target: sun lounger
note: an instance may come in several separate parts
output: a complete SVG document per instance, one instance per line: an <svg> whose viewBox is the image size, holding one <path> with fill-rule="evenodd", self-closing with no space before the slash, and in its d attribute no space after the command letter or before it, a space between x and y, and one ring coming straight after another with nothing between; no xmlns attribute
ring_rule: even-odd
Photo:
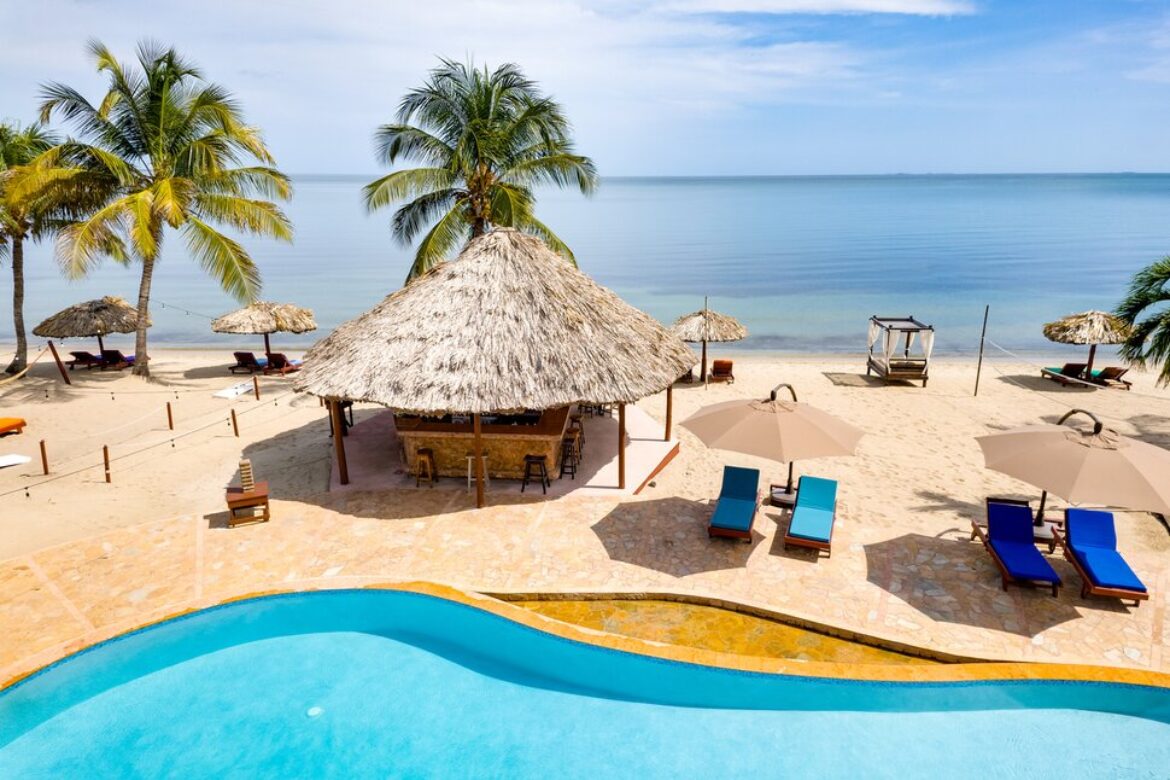
<svg viewBox="0 0 1170 780"><path fill-rule="evenodd" d="M264 374L274 373L278 373L282 375L300 370L302 363L298 360L289 360L283 353L271 353L268 358L268 363L264 370Z"/></svg>
<svg viewBox="0 0 1170 780"><path fill-rule="evenodd" d="M1041 377L1052 380L1064 385L1069 385L1071 384L1083 387L1088 386L1076 380L1083 379L1087 365L1078 363L1067 363L1060 367L1046 367L1041 369Z"/></svg>
<svg viewBox="0 0 1170 780"><path fill-rule="evenodd" d="M97 367L101 367L105 364L101 357L94 355L87 351L72 351L69 353L73 359L65 362L71 371L78 366L83 366L88 370Z"/></svg>
<svg viewBox="0 0 1170 780"><path fill-rule="evenodd" d="M752 527L758 506L758 488L760 473L758 469L726 466L724 470L722 486L715 510L708 524L709 537L725 537L741 539L750 542L752 538Z"/></svg>
<svg viewBox="0 0 1170 780"><path fill-rule="evenodd" d="M712 368L708 376L709 382L723 382L734 383L735 379L733 372L733 361L729 360L715 360L712 364Z"/></svg>
<svg viewBox="0 0 1170 780"><path fill-rule="evenodd" d="M1003 590L1007 590L1009 584L1022 584L1027 583L1051 587L1053 596L1057 596L1062 583L1058 574L1035 546L1033 513L1029 507L1021 503L988 499L986 504L987 526L986 530L977 524L973 524L973 531L981 540L1001 573Z"/></svg>
<svg viewBox="0 0 1170 780"><path fill-rule="evenodd" d="M823 550L831 555L831 542L835 519L836 499L838 484L835 480L806 476L801 477L798 483L796 497L791 519L784 537L784 547L794 546Z"/></svg>
<svg viewBox="0 0 1170 780"><path fill-rule="evenodd" d="M1116 387L1127 390L1131 389L1133 383L1122 378L1127 373L1129 369L1124 367L1108 367L1098 370L1094 370L1088 380L1106 387Z"/></svg>
<svg viewBox="0 0 1170 780"><path fill-rule="evenodd" d="M21 433L26 425L26 421L21 418L0 418L0 437L11 435L16 435Z"/></svg>
<svg viewBox="0 0 1170 780"><path fill-rule="evenodd" d="M103 350L101 354L102 363L101 370L111 369L120 370L133 366L135 361L135 355L126 356L120 350Z"/></svg>
<svg viewBox="0 0 1170 780"><path fill-rule="evenodd" d="M1134 600L1135 606L1150 596L1147 589L1116 549L1116 534L1112 512L1097 510L1070 508L1065 511L1065 536L1058 536L1058 542L1082 579L1082 598L1094 595Z"/></svg>
<svg viewBox="0 0 1170 780"><path fill-rule="evenodd" d="M257 371L263 371L266 367L268 363L268 358L256 358L253 352L245 351L238 351L233 353L236 360L236 365L229 366L229 370L232 374L242 371L253 373Z"/></svg>

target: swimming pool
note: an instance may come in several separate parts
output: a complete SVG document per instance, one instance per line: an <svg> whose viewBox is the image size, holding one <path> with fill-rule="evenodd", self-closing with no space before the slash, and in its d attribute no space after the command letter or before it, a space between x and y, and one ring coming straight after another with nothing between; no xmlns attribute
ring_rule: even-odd
<svg viewBox="0 0 1170 780"><path fill-rule="evenodd" d="M952 777L1163 776L1170 763L1170 689L1096 682L1026 681L892 683L733 670L629 653L548 633L459 601L403 590L338 590L259 597L180 617L96 646L60 662L0 693L0 777L401 777L606 777L845 776Z"/></svg>

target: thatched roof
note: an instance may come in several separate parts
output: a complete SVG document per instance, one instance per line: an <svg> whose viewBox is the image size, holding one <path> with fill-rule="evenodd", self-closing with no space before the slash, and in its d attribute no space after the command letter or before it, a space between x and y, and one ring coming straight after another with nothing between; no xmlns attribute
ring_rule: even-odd
<svg viewBox="0 0 1170 780"><path fill-rule="evenodd" d="M429 414L453 412L479 413L552 408L576 402L602 403L631 402L666 388L695 363L693 352L652 318L591 280L538 239L512 229L499 229L471 241L456 260L440 265L388 297L370 311L346 323L311 348L295 381L296 389L320 396L374 402L405 411Z"/></svg>
<svg viewBox="0 0 1170 780"><path fill-rule="evenodd" d="M704 309L679 317L671 327L671 331L686 342L725 342L741 340L747 336L747 329L732 317L707 309Z"/></svg>
<svg viewBox="0 0 1170 780"><path fill-rule="evenodd" d="M281 332L302 333L317 329L312 310L291 304L257 302L237 311L221 316L212 322L211 327L214 332L241 334L261 334Z"/></svg>
<svg viewBox="0 0 1170 780"><path fill-rule="evenodd" d="M1118 344L1124 342L1130 333L1130 327L1122 320L1114 315L1099 311L1088 311L1083 313L1070 315L1059 320L1045 324L1042 329L1045 337L1054 342L1085 345L1098 344Z"/></svg>
<svg viewBox="0 0 1170 780"><path fill-rule="evenodd" d="M69 307L49 317L32 330L35 335L47 338L80 338L102 336L112 333L126 333L133 332L137 329L138 314L137 309L120 297L108 296L99 299L83 302Z"/></svg>

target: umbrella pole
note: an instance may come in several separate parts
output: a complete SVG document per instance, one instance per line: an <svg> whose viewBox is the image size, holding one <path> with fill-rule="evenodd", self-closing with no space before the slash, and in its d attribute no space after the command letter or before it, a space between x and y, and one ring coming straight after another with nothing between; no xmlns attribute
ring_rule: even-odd
<svg viewBox="0 0 1170 780"><path fill-rule="evenodd" d="M1044 522L1045 506L1046 502L1047 492L1045 489L1042 493L1039 507L1035 519L1035 526L1041 526Z"/></svg>
<svg viewBox="0 0 1170 780"><path fill-rule="evenodd" d="M702 340L702 350L700 382L706 383L707 373L707 340Z"/></svg>
<svg viewBox="0 0 1170 780"><path fill-rule="evenodd" d="M666 389L665 431L664 434L664 441L670 441L672 422L672 393L673 385L668 385Z"/></svg>
<svg viewBox="0 0 1170 780"><path fill-rule="evenodd" d="M1084 378L1089 381L1092 381L1092 372L1095 355L1098 346L1094 343L1090 348L1089 355Z"/></svg>
<svg viewBox="0 0 1170 780"><path fill-rule="evenodd" d="M265 332L264 336L265 350L265 356L270 359L271 352L270 349L270 345L269 334Z"/></svg>
<svg viewBox="0 0 1170 780"><path fill-rule="evenodd" d="M102 335L97 335L99 346L99 357L104 353L104 344Z"/></svg>
<svg viewBox="0 0 1170 780"><path fill-rule="evenodd" d="M329 409L332 419L334 435L334 440L338 465L339 479L340 485L349 485L349 479L344 442L344 420L340 400L333 399L329 401Z"/></svg>
<svg viewBox="0 0 1170 780"><path fill-rule="evenodd" d="M477 508L485 507L484 482L484 466L482 455L481 420L480 414L476 413L473 417L473 431L474 437L473 450L476 479L476 504Z"/></svg>
<svg viewBox="0 0 1170 780"><path fill-rule="evenodd" d="M794 463L790 460L788 468L788 475L786 489L786 493L790 495L794 492Z"/></svg>

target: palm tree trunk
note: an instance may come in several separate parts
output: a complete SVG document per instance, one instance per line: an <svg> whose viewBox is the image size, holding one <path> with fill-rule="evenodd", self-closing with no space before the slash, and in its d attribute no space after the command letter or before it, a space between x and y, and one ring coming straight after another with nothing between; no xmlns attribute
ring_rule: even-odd
<svg viewBox="0 0 1170 780"><path fill-rule="evenodd" d="M144 258L137 305L138 315L135 344L135 360L132 372L137 375L149 378L149 357L147 351L147 330L149 319L149 299L155 258Z"/></svg>
<svg viewBox="0 0 1170 780"><path fill-rule="evenodd" d="M18 235L12 237L13 304L13 313L14 329L16 336L16 350L15 357L6 369L7 373L16 373L23 370L27 364L27 341L23 313L24 294L23 243L23 238Z"/></svg>

